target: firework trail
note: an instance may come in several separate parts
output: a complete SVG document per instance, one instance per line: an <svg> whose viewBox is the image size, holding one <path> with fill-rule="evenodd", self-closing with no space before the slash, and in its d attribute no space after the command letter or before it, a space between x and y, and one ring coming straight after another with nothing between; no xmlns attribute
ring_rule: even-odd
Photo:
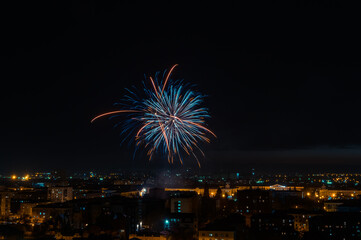
<svg viewBox="0 0 361 240"><path fill-rule="evenodd" d="M123 140L130 139L135 140L136 149L143 147L146 151L150 161L155 153L160 153L167 158L169 163L173 163L176 157L183 165L183 160L182 155L186 154L195 158L200 168L200 164L196 153L204 154L200 147L200 143L206 142L210 142L208 135L217 136L205 126L205 119L210 117L206 108L201 107L205 96L192 90L188 84L184 84L183 81L178 81L171 79L171 75L177 63L168 72L164 71L161 77L158 71L154 78L149 77L149 86L143 81L144 87L140 93L135 87L133 90L127 89L127 95L125 95L121 102L116 104L121 110L104 113L92 118L91 123L104 116L117 117L126 117L115 126L122 125L122 130L121 134L125 136Z"/></svg>

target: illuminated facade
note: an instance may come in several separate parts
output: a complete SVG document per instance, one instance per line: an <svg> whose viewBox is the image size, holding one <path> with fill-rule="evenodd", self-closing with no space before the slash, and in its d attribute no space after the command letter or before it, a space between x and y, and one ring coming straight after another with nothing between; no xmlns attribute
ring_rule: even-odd
<svg viewBox="0 0 361 240"><path fill-rule="evenodd" d="M50 187L48 190L48 199L52 202L63 202L73 200L73 188L71 187Z"/></svg>
<svg viewBox="0 0 361 240"><path fill-rule="evenodd" d="M19 214L22 215L26 215L31 216L33 215L32 210L32 209L38 205L37 203L21 203L20 206Z"/></svg>
<svg viewBox="0 0 361 240"><path fill-rule="evenodd" d="M321 215L322 214L310 213L306 213L299 212L301 213L290 213L289 215L293 216L294 218L294 230L300 232L308 232L309 230L309 221L311 218L312 217Z"/></svg>
<svg viewBox="0 0 361 240"><path fill-rule="evenodd" d="M0 216L9 216L10 212L10 202L11 200L10 193L6 192L0 192Z"/></svg>
<svg viewBox="0 0 361 240"><path fill-rule="evenodd" d="M244 186L238 186L233 188L221 187L222 195L229 196L235 196L237 193L237 191L253 189L265 190L284 191L288 191L292 190L299 191L303 191L304 187L300 186L285 186L277 184L269 186L262 185ZM199 195L204 195L204 189L202 188L165 188L165 191L191 191L195 192ZM211 197L215 197L217 193L218 188L209 188L209 196Z"/></svg>
<svg viewBox="0 0 361 240"><path fill-rule="evenodd" d="M320 189L317 193L320 199L326 199L324 200L331 199L350 199L355 198L360 195L361 195L361 190L351 190L333 189Z"/></svg>

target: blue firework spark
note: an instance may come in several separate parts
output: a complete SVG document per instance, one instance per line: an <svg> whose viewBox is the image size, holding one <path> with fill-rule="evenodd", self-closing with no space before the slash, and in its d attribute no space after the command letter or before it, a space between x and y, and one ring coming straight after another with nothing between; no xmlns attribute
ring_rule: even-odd
<svg viewBox="0 0 361 240"><path fill-rule="evenodd" d="M125 121L120 121L117 125L121 124L124 140L130 138L134 140L137 148L145 148L150 161L154 154L159 152L166 157L169 163L173 163L174 159L178 159L183 164L182 155L186 154L195 158L200 167L196 152L204 154L200 147L200 143L205 142L210 142L208 135L217 136L205 126L205 120L210 117L207 109L202 107L204 95L192 90L189 84L186 84L182 81L177 81L170 78L172 72L177 64L172 67L168 73L164 72L161 78L157 73L154 79L149 76L149 86L145 83L141 93L135 89L133 90L127 89L128 94L125 95L121 102L116 105L122 109L101 114L92 119L91 122L104 116L116 117L126 115Z"/></svg>

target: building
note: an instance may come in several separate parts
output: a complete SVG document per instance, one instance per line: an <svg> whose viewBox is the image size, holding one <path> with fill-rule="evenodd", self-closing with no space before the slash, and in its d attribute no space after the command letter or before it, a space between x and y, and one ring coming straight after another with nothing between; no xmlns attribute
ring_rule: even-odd
<svg viewBox="0 0 361 240"><path fill-rule="evenodd" d="M357 198L360 194L361 196L361 190L353 190L335 189L330 189L320 188L317 193L316 191L317 196L321 199L329 200L334 199L352 199Z"/></svg>
<svg viewBox="0 0 361 240"><path fill-rule="evenodd" d="M245 225L245 217L239 214L233 214L226 218L220 219L218 219L209 224L208 224L203 228L199 230L198 236L198 240L233 240L238 239L241 235Z"/></svg>
<svg viewBox="0 0 361 240"><path fill-rule="evenodd" d="M282 202L284 202L291 198L304 198L303 192L302 191L292 190L271 190L271 195L273 199L277 199Z"/></svg>
<svg viewBox="0 0 361 240"><path fill-rule="evenodd" d="M308 232L309 230L309 221L312 217L319 216L323 213L319 212L309 211L301 210L293 209L293 210L288 212L288 214L294 217L294 227L295 231L300 232Z"/></svg>
<svg viewBox="0 0 361 240"><path fill-rule="evenodd" d="M44 204L45 203L47 202L47 192L46 190L38 189L31 189L33 190L26 189L26 190L19 188L21 189L14 190L14 192L12 192L12 196L10 206L11 204L11 212L13 213L17 213L21 216L27 215L31 216L31 208L35 206L40 203Z"/></svg>
<svg viewBox="0 0 361 240"><path fill-rule="evenodd" d="M166 240L169 238L165 235L163 235L159 233L153 232L140 232L136 234L129 234L129 240Z"/></svg>
<svg viewBox="0 0 361 240"><path fill-rule="evenodd" d="M10 192L0 192L0 217L6 217L10 215L11 211L11 196Z"/></svg>
<svg viewBox="0 0 361 240"><path fill-rule="evenodd" d="M47 191L42 189L33 189L35 188L27 189L21 188L15 190L12 198L13 200L34 201L46 201L47 199Z"/></svg>
<svg viewBox="0 0 361 240"><path fill-rule="evenodd" d="M276 236L281 237L287 239L291 239L297 237L298 233L294 229L294 217L283 213L276 213L268 214L262 213L264 214L256 214L251 217L251 228L252 232L256 234L259 233L265 236L271 236L275 237Z"/></svg>
<svg viewBox="0 0 361 240"><path fill-rule="evenodd" d="M257 190L242 190L237 192L238 211L243 215L246 216L246 225L249 226L251 225L251 217L253 214L266 213L270 213L272 209L270 193L270 191L268 191L256 189Z"/></svg>
<svg viewBox="0 0 361 240"><path fill-rule="evenodd" d="M142 231L144 229L151 229L152 231L159 232L164 229L164 223L163 221L168 213L169 213L166 208L166 200L161 199L157 198L153 198L143 197L144 198L137 199L137 206L136 204L137 210L137 217L139 221L135 224L138 226L137 229Z"/></svg>
<svg viewBox="0 0 361 240"><path fill-rule="evenodd" d="M140 190L132 191L132 194L138 196L144 196L144 190L152 197L166 198L168 192L194 192L201 196L205 196L206 195L212 198L216 196L219 188L221 189L222 195L232 198L237 195L237 191L247 190L254 189L269 191L269 190L280 191L296 191L302 193L305 187L299 186L286 186L278 184L272 185L266 186L268 185L254 185L250 186L250 185L231 187L227 184L224 186L220 186L216 188L208 188L210 187L202 188L169 188L171 187L163 188L156 188L144 189Z"/></svg>
<svg viewBox="0 0 361 240"><path fill-rule="evenodd" d="M49 219L54 218L61 215L64 218L68 218L70 219L72 215L73 209L71 206L66 205L63 203L53 203L51 204L39 205L32 208L32 217L37 220L37 221L42 222Z"/></svg>
<svg viewBox="0 0 361 240"><path fill-rule="evenodd" d="M257 190L246 190L238 191L237 194L237 200L239 203L239 212L242 214L251 214L266 213L270 213L271 211L271 203L270 192L268 191L261 190L255 189Z"/></svg>
<svg viewBox="0 0 361 240"><path fill-rule="evenodd" d="M310 220L310 231L308 235L310 239L314 236L325 239L359 239L361 238L361 213L326 213L325 215L312 217Z"/></svg>
<svg viewBox="0 0 361 240"><path fill-rule="evenodd" d="M195 215L196 214L188 213L173 213L175 214L171 214L165 219L164 220L164 229L167 230L181 229L190 231L196 233L198 230L198 220Z"/></svg>
<svg viewBox="0 0 361 240"><path fill-rule="evenodd" d="M88 199L95 198L104 197L104 195L101 190L102 189L91 190L85 189L81 188L83 189L73 189L73 198L76 199Z"/></svg>
<svg viewBox="0 0 361 240"><path fill-rule="evenodd" d="M21 216L33 216L32 209L38 205L38 203L28 202L22 202L24 203L20 203L20 207L18 213Z"/></svg>
<svg viewBox="0 0 361 240"><path fill-rule="evenodd" d="M339 206L343 204L342 201L327 201L325 202L324 203L324 210L327 212L337 212L338 206Z"/></svg>
<svg viewBox="0 0 361 240"><path fill-rule="evenodd" d="M235 231L229 230L200 230L198 240L235 240Z"/></svg>
<svg viewBox="0 0 361 240"><path fill-rule="evenodd" d="M194 213L195 211L196 206L195 206L197 202L195 201L197 200L191 197L189 198L171 198L170 203L170 212L173 213Z"/></svg>
<svg viewBox="0 0 361 240"><path fill-rule="evenodd" d="M327 212L361 212L361 200L359 199L349 199L347 200L335 200L325 201L324 204L324 210Z"/></svg>
<svg viewBox="0 0 361 240"><path fill-rule="evenodd" d="M63 202L73 200L73 188L71 187L49 187L48 190L48 199L52 202Z"/></svg>

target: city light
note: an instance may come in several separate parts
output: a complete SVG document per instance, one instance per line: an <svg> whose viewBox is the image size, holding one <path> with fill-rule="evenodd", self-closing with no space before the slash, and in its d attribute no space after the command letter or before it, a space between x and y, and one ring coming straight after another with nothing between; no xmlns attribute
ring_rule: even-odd
<svg viewBox="0 0 361 240"><path fill-rule="evenodd" d="M340 202L344 200L347 201L353 199L355 200L356 196L361 195L361 190L355 189L346 189L329 188L326 186L306 191L306 186L299 186L295 187L294 183L285 185L275 183L267 185L252 185L252 189L248 186L236 185L230 187L233 181L222 176L207 179L209 182L213 181L215 182L224 181L223 184L214 185L206 190L201 186L185 188L171 187L166 188L163 190L170 193L169 198L176 198L174 206L173 212L180 215L191 213L193 208L193 201L188 201L192 198L202 201L210 201L205 198L199 198L197 195L208 192L210 197L222 197L222 208L234 205L234 202L240 203L234 211L240 215L253 213L251 212L263 213L264 209L258 209L256 205L248 204L244 205L244 202L250 201L250 203L256 202L263 205L264 201L269 201L267 191L271 191L275 194L298 194L300 202L306 196L315 202L320 203L318 207L326 212L337 212L342 205L331 200L338 198ZM55 191L50 193L51 204L67 202L71 204L79 202L91 204L93 198L99 198L103 201L107 202L114 192L115 195L120 194L126 197L131 201L139 201L148 204L146 199L140 199L147 193L153 191L144 183L149 177L145 175L141 179L137 180L137 185L142 187L136 191L122 192L117 192L117 190L108 191L107 179L116 179L119 185L128 185L136 182L133 175L124 176L124 179L120 180L119 174L108 175L100 175L92 172L94 176L92 180L89 177L88 173L80 177L85 184L88 181L92 182L95 176L99 180L103 177L103 181L99 181L99 190L98 194L92 189L75 189L71 187L49 187ZM44 174L38 176L29 173L20 177L15 175L10 175L10 179L18 179L23 181L18 182L14 193L24 191L23 195L32 188L27 181L36 181L31 185L46 194L50 192L45 188L44 181L37 181L40 179L47 179L48 175ZM54 218L51 211L40 210L32 218L31 224L38 224L48 219ZM174 218L162 218L164 230L172 230L179 220ZM142 219L143 215L134 226L134 231L138 234L151 227L147 224L143 225ZM293 210L302 211L304 208L304 203L295 201L291 204ZM299 223L297 228L304 232L305 223ZM275 179L263 177L264 182L273 182ZM198 183L198 178L190 177L188 180ZM314 178L307 177L309 181L318 182ZM309 216L304 215L303 219L310 218ZM255 190L253 194L247 193L252 190ZM72 179L76 179L76 175L72 175ZM85 206L81 206L80 209L85 210ZM300 181L304 181L304 179L296 178ZM246 194L242 198L243 190ZM150 195L149 198L153 198L153 194ZM34 206L32 211L38 207ZM52 204L48 206L52 209ZM283 178L285 175L279 175ZM11 189L11 183L8 188ZM23 203L21 198L19 202ZM289 192L284 190L292 190ZM183 193L185 199L182 198ZM221 193L219 189L223 190ZM231 184L227 183L228 180Z"/></svg>
<svg viewBox="0 0 361 240"><path fill-rule="evenodd" d="M146 188L143 188L139 193L139 194L141 197L145 195L143 194L146 194Z"/></svg>

